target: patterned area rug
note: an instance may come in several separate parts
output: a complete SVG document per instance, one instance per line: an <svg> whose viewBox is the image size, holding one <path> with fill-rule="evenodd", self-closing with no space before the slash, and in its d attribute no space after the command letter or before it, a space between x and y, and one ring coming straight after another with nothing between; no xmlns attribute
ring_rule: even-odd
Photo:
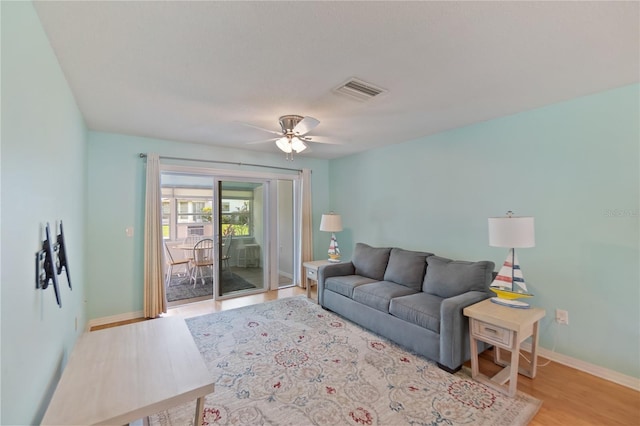
<svg viewBox="0 0 640 426"><path fill-rule="evenodd" d="M195 287L188 277L173 276L171 280L171 284L167 289L167 301L169 302L206 296L211 296L213 292L213 282L211 277L206 277L203 285L199 278ZM256 287L235 273L225 273L221 278L221 289L223 294L235 291L254 288Z"/></svg>
<svg viewBox="0 0 640 426"><path fill-rule="evenodd" d="M206 397L204 425L215 425L452 425L526 425L540 408L541 401L519 392L515 398L508 398L475 382L464 371L452 375L441 370L435 364L349 322L300 296L188 319L187 323L215 381L215 392ZM190 425L193 421L195 402L150 416L150 425Z"/></svg>

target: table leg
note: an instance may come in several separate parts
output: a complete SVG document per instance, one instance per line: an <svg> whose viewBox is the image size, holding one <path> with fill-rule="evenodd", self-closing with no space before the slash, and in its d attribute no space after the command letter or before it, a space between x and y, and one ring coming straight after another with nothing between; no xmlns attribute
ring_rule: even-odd
<svg viewBox="0 0 640 426"><path fill-rule="evenodd" d="M479 371L478 348L477 342L475 338L470 334L470 340L471 362L471 370L472 378L477 378Z"/></svg>
<svg viewBox="0 0 640 426"><path fill-rule="evenodd" d="M204 422L204 407L205 397L201 397L197 399L196 406L194 422L194 425L203 426Z"/></svg>
<svg viewBox="0 0 640 426"><path fill-rule="evenodd" d="M521 369L521 373L526 376L531 378L535 378L537 370L537 358L538 340L539 322L535 322L533 325L532 337L531 346L531 359L527 369Z"/></svg>
<svg viewBox="0 0 640 426"><path fill-rule="evenodd" d="M508 395L511 397L515 396L517 391L517 382L518 370L520 351L520 345L518 333L514 333L514 338L515 340L511 354L511 360L509 368L510 368L509 380Z"/></svg>
<svg viewBox="0 0 640 426"><path fill-rule="evenodd" d="M495 364L500 365L504 367L505 365L502 361L500 347L496 346L494 346L493 353L493 360Z"/></svg>

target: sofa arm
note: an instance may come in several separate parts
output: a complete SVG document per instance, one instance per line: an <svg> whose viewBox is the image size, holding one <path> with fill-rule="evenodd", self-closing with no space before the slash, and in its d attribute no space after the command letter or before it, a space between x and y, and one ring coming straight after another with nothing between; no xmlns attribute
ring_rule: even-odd
<svg viewBox="0 0 640 426"><path fill-rule="evenodd" d="M440 342L440 346L439 363L452 370L456 370L470 357L469 326L468 320L463 313L464 308L488 298L492 296L489 293L480 291L470 291L450 298L444 299L441 305Z"/></svg>
<svg viewBox="0 0 640 426"><path fill-rule="evenodd" d="M342 276L351 275L355 274L355 267L352 262L342 262L340 263L334 263L326 265L321 266L318 268L317 285L317 292L318 302L322 307L323 301L324 281L328 278L336 276Z"/></svg>

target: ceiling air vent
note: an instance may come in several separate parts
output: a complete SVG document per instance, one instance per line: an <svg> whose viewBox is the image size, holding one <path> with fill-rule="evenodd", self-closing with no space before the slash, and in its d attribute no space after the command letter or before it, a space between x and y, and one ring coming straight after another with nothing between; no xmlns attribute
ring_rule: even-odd
<svg viewBox="0 0 640 426"><path fill-rule="evenodd" d="M387 91L368 83L354 78L349 80L345 83L333 90L337 93L343 94L361 101L365 101L373 98Z"/></svg>

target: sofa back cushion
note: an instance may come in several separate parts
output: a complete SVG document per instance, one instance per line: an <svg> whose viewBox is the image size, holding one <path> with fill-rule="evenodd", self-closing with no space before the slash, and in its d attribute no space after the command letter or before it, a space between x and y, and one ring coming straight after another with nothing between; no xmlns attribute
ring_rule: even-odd
<svg viewBox="0 0 640 426"><path fill-rule="evenodd" d="M380 281L384 280L384 275L389 259L391 248L376 248L363 243L357 243L352 258L352 262L355 268L355 274Z"/></svg>
<svg viewBox="0 0 640 426"><path fill-rule="evenodd" d="M389 261L384 276L384 281L391 281L416 290L420 290L424 280L425 272L427 265L426 260L428 256L432 256L432 253L421 252L405 250L398 248L393 248L390 253Z"/></svg>
<svg viewBox="0 0 640 426"><path fill-rule="evenodd" d="M456 261L436 256L431 256L427 258L427 269L422 289L424 292L436 295L440 297L447 298L452 297L470 291L484 291L488 292L494 267L494 263L490 261L469 262L467 261Z"/></svg>

